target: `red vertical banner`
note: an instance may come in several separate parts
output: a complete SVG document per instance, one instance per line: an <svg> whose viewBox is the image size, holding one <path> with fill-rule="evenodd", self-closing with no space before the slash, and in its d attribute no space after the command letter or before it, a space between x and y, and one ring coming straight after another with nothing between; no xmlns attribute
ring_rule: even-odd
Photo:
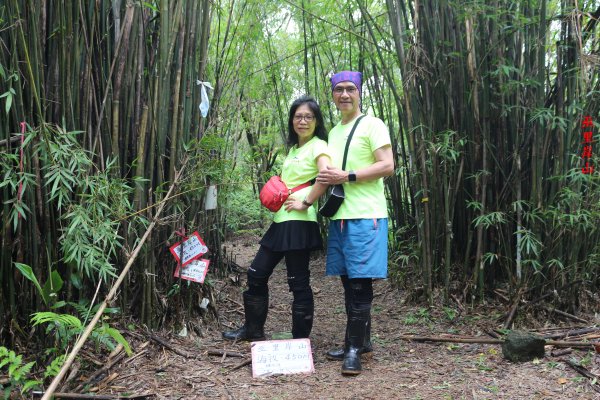
<svg viewBox="0 0 600 400"><path fill-rule="evenodd" d="M594 167L591 161L593 153L593 121L591 116L584 116L581 126L583 139L581 157L585 165L581 169L583 174L592 174L594 170Z"/></svg>

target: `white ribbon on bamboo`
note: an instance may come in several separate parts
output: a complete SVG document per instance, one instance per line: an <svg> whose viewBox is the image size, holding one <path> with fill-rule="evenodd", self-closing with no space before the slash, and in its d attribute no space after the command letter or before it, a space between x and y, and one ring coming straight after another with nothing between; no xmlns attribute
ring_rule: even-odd
<svg viewBox="0 0 600 400"><path fill-rule="evenodd" d="M208 112L210 105L206 89L207 88L214 90L210 83L198 80L197 79L196 84L201 86L201 102L199 106L200 111L203 118L205 118L208 114Z"/></svg>

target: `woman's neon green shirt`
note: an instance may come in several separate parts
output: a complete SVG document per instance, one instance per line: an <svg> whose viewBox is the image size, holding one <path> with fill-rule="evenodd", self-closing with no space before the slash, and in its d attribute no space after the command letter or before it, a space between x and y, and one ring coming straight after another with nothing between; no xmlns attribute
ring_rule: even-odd
<svg viewBox="0 0 600 400"><path fill-rule="evenodd" d="M281 178L288 188L291 189L306 182L314 179L318 173L317 158L322 155L330 157L327 142L316 137L314 137L298 149L297 145L292 147L283 163ZM280 210L275 213L274 218L274 222L278 223L292 220L309 221L317 221L316 209L316 205L314 205L303 211L292 210L288 213L283 205ZM312 191L312 185L298 191L290 196L302 200Z"/></svg>

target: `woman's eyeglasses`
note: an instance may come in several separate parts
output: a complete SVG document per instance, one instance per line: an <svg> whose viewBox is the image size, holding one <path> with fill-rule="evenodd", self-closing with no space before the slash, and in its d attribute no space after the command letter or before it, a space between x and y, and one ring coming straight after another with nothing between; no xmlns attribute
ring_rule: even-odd
<svg viewBox="0 0 600 400"><path fill-rule="evenodd" d="M299 122L303 119L308 123L312 122L313 121L315 117L312 115L303 115L297 114L299 115L294 115L294 118L293 116L294 121Z"/></svg>
<svg viewBox="0 0 600 400"><path fill-rule="evenodd" d="M350 95L352 95L356 93L358 89L355 87L335 87L333 91L335 95L341 95L345 92L344 91Z"/></svg>

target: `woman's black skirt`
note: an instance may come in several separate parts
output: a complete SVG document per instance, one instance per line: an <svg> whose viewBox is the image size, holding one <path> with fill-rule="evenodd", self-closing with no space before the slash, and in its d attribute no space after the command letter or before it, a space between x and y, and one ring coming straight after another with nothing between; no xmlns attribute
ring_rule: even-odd
<svg viewBox="0 0 600 400"><path fill-rule="evenodd" d="M295 220L278 223L273 222L259 243L272 251L280 252L294 250L318 250L323 248L323 243L318 224L310 221L300 221Z"/></svg>

